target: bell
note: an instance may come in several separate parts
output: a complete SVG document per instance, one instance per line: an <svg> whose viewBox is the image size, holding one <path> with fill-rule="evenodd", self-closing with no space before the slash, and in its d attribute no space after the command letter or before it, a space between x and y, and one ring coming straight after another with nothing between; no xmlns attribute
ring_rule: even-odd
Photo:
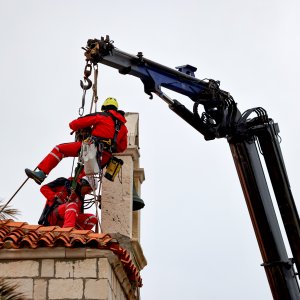
<svg viewBox="0 0 300 300"><path fill-rule="evenodd" d="M144 201L139 197L135 188L134 182L133 184L133 211L136 211L142 209L145 205Z"/></svg>

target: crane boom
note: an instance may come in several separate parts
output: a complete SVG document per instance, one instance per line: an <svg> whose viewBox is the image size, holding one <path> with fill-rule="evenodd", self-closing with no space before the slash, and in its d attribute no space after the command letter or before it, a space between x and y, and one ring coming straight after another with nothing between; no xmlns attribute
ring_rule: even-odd
<svg viewBox="0 0 300 300"><path fill-rule="evenodd" d="M145 58L141 52L135 55L118 50L108 36L99 39L89 39L84 49L86 60L94 64L100 63L118 69L119 73L132 75L139 78L144 85L144 91L152 98L154 93L168 104L169 108L202 134L206 140L212 140L216 138L226 138L229 144L236 167L263 261L262 265L265 270L273 297L279 300L300 299L300 292L296 269L300 271L300 225L298 212L293 198L278 138L279 128L261 107L250 109L241 114L235 102L229 93L219 88L220 82L211 79L207 80L202 80L195 78L196 67L188 65L180 66L175 70ZM279 209L293 257L289 259L282 235L258 151L258 144L262 151ZM163 92L162 88L168 89L188 97L194 102L192 111L176 100L171 98ZM198 105L203 105L204 111L199 116ZM256 117L250 117L253 113Z"/></svg>

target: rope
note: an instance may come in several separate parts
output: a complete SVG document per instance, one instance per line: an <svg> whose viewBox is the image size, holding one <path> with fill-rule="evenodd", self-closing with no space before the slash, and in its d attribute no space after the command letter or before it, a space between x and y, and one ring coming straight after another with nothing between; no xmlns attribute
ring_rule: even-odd
<svg viewBox="0 0 300 300"><path fill-rule="evenodd" d="M28 180L29 178L28 176L26 179L17 190L13 195L2 208L0 212L1 214L4 210L16 195L18 193ZM37 167L33 170L35 171L37 168Z"/></svg>
<svg viewBox="0 0 300 300"><path fill-rule="evenodd" d="M98 163L100 168L99 175L99 180L98 195L96 195L95 191L93 191L95 208L96 210L96 217L98 221L97 225L96 226L96 232L99 233L99 227L102 233L102 231L101 224L99 216L98 208L100 203L99 202L99 198L102 187L103 172L103 168L101 167L103 147L99 145L98 148L99 147L98 151L99 151ZM96 177L95 175L94 175L93 176L94 181Z"/></svg>
<svg viewBox="0 0 300 300"><path fill-rule="evenodd" d="M101 202L102 194L102 187L103 173L103 169L101 169L99 184L98 196L97 197L96 210L98 211L100 207L101 203L100 200ZM102 230L103 232L101 225L100 218L98 218L99 225L102 233Z"/></svg>
<svg viewBox="0 0 300 300"><path fill-rule="evenodd" d="M75 162L75 158L74 156L72 164L71 173L70 177L74 176L73 175L74 168Z"/></svg>
<svg viewBox="0 0 300 300"><path fill-rule="evenodd" d="M102 187L102 173L103 175L102 169L101 169L99 177L99 184L97 196L95 191L93 191L94 201L95 207L95 211L96 217L98 221L95 229L96 233L99 233L99 227L100 229L100 233L103 232L100 220L99 211L99 204L100 204L99 200L101 197L100 195ZM95 175L94 178L95 180Z"/></svg>
<svg viewBox="0 0 300 300"><path fill-rule="evenodd" d="M102 229L100 219L99 210L101 202L101 198L102 182L102 176L103 174L102 169L99 174L99 176L95 175L88 175L88 177L89 177L96 181L96 179L99 183L99 185L97 189L99 191L93 190L92 194L92 198L88 199L84 199L84 210L90 209L94 204L96 209L95 214L96 217L98 222L97 222L95 230L96 233L99 233L99 229L100 227L100 232L102 232Z"/></svg>
<svg viewBox="0 0 300 300"><path fill-rule="evenodd" d="M101 225L98 208L100 203L99 199L101 198L100 193L102 188L103 170L101 167L102 155L103 150L102 146L104 145L100 144L97 147L98 154L97 155L97 162L99 166L99 173L95 174L85 175L87 176L91 186L92 186L93 190L92 192L93 198L91 199L84 200L84 209L88 209L92 207L95 203L95 206L96 210L95 215L97 219L97 223L95 228L95 232L99 234L99 228L101 233L102 231ZM98 192L97 193L95 187L96 185L96 179L98 182L98 178L99 180ZM83 161L82 157L83 153L81 150L78 160Z"/></svg>
<svg viewBox="0 0 300 300"><path fill-rule="evenodd" d="M97 107L96 107L98 99L97 89L98 81L98 66L96 63L94 66L93 64L94 70L94 83L92 87L93 90L93 94L90 108L90 113L92 113L94 102L95 104L95 111L94 109L95 113L97 111Z"/></svg>
<svg viewBox="0 0 300 300"><path fill-rule="evenodd" d="M95 190L93 190L93 199L85 200L85 209L88 209L95 205L96 210L95 214L98 221L96 225L95 232L102 232L101 223L100 221L98 207L99 209L101 195L100 195L102 187L102 183L103 171L100 167L100 172L98 177L95 175L87 175L93 177L93 180L97 180L99 177L99 186L97 194ZM84 86L81 80L81 86L83 90L82 101L82 105L79 109L79 115L82 116L84 112L86 90L90 88L91 81L88 77L90 76L92 71L91 64L87 62L84 73L84 81L88 81L88 85ZM94 110L96 113L97 109L98 95L97 91L98 79L98 64L93 64L94 77L94 81L92 85L93 94L90 107L90 113L92 113L94 104L95 105ZM72 173L73 173L74 163L73 159ZM82 160L79 154L78 161ZM100 161L103 159L100 157Z"/></svg>

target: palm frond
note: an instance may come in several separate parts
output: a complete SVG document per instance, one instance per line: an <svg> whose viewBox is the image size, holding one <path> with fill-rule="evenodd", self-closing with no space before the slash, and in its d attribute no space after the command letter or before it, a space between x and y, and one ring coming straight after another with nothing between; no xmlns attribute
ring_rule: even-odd
<svg viewBox="0 0 300 300"><path fill-rule="evenodd" d="M9 219L7 218L13 217L11 218L16 218L16 216L20 214L19 210L15 209L16 208L11 208L9 205L5 207L6 204L3 199L0 199L0 220ZM3 208L3 212L2 210Z"/></svg>
<svg viewBox="0 0 300 300"><path fill-rule="evenodd" d="M19 287L17 286L19 285L8 282L7 282L2 278L0 278L0 299L3 300L26 300L26 298L23 293L18 292L15 290Z"/></svg>

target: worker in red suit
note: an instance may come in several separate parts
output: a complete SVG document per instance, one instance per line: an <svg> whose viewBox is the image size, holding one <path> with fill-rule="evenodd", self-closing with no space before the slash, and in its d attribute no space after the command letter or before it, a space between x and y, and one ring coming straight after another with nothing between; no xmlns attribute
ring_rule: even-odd
<svg viewBox="0 0 300 300"><path fill-rule="evenodd" d="M71 129L76 132L86 128L91 128L91 136L104 145L102 156L101 167L104 167L109 161L113 152L118 153L125 151L127 147L127 135L128 131L125 125L126 121L123 111L118 110L118 103L116 99L110 97L105 100L101 108L102 112L93 113L79 118L72 121L69 125ZM41 184L54 167L65 157L77 157L81 149L82 141L75 141L77 142L66 143L55 146L51 152L39 163L37 172L29 169L25 169L25 172L29 178L32 178L36 183Z"/></svg>
<svg viewBox="0 0 300 300"><path fill-rule="evenodd" d="M97 222L97 218L92 214L83 213L83 204L85 195L86 195L92 192L92 187L93 185L95 190L97 182L96 182L93 177L83 177L77 181L75 190L71 190L73 178L68 179L61 177L41 187L40 191L47 199L43 212L38 223L45 226L54 225L65 228L69 227L81 229L91 230ZM94 184L89 183L92 179Z"/></svg>

